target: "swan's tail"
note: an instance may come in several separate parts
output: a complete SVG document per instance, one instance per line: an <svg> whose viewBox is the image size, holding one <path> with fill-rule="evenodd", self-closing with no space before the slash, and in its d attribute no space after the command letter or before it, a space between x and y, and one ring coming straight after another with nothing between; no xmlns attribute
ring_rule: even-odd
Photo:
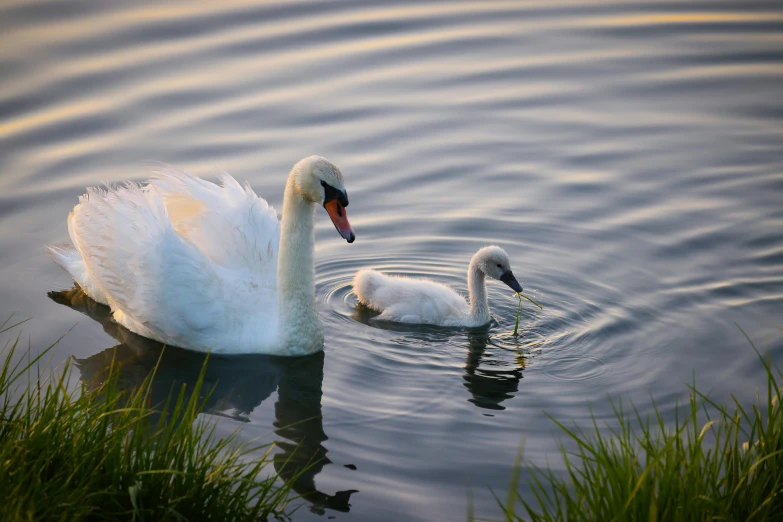
<svg viewBox="0 0 783 522"><path fill-rule="evenodd" d="M47 247L48 252L54 261L64 269L77 281L79 274L84 271L84 264L80 255L76 249L71 244L63 244L61 245L55 245Z"/></svg>
<svg viewBox="0 0 783 522"><path fill-rule="evenodd" d="M88 271L81 254L72 244L47 246L48 253L54 261L69 273L74 280L84 291L92 299L102 304L108 304L105 293L95 282ZM73 211L68 218L68 226L70 238L74 241L73 218Z"/></svg>
<svg viewBox="0 0 783 522"><path fill-rule="evenodd" d="M385 276L377 271L370 269L362 269L357 272L352 284L354 292L361 303L371 307L377 290L381 285Z"/></svg>

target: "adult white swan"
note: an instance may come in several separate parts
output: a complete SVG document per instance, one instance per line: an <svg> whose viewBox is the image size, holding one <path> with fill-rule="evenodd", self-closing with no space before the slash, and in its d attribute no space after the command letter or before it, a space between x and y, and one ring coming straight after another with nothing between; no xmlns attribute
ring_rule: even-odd
<svg viewBox="0 0 783 522"><path fill-rule="evenodd" d="M49 248L53 257L93 299L110 307L116 321L135 333L164 343L194 350L228 354L253 353L284 355L306 355L323 348L323 333L315 305L314 272L314 217L316 203L324 206L341 236L351 243L356 238L345 213L348 199L340 169L325 159L314 155L296 163L286 181L280 224L273 208L247 185L243 187L227 174L222 174L222 187L171 169L156 173L146 186L130 183L111 189L88 188L68 217L68 229L73 245Z"/></svg>
<svg viewBox="0 0 783 522"><path fill-rule="evenodd" d="M502 248L495 246L487 246L479 250L471 259L468 271L469 302L449 287L431 280L389 276L370 269L359 270L353 281L353 290L362 304L381 312L379 319L396 322L445 326L457 326L472 327L484 325L491 321L486 290L485 275L500 280L517 292L523 292L522 288L512 273L508 256Z"/></svg>

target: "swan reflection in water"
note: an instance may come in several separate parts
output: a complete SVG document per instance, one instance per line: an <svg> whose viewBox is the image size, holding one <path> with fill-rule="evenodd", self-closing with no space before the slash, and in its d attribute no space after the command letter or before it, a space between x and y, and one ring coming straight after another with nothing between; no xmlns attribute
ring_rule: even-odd
<svg viewBox="0 0 783 522"><path fill-rule="evenodd" d="M505 410L502 402L515 396L519 388L519 383L523 376L523 370L525 366L524 354L517 352L514 363L510 365L503 365L498 361L490 357L487 348L491 341L487 331L468 331L468 351L463 375L464 385L472 396L468 401L481 408L493 410ZM500 350L497 346L493 348Z"/></svg>
<svg viewBox="0 0 783 522"><path fill-rule="evenodd" d="M467 400L482 409L497 410L506 410L503 402L515 396L518 390L525 366L525 354L520 348L513 351L513 362L506 362L512 351L492 344L488 326L461 329L459 337L454 337L455 329L428 325L416 325L377 320L378 312L357 302L352 317L356 320L369 326L386 330L404 333L407 341L414 339L426 344L441 343L456 339L456 346L462 346L467 340L467 353L463 377L465 387L471 395ZM502 358L494 357L494 353L503 354Z"/></svg>
<svg viewBox="0 0 783 522"><path fill-rule="evenodd" d="M321 515L328 509L345 512L350 510L349 498L356 490L337 491L333 496L322 492L315 487L315 476L330 462L323 444L328 438L324 432L321 406L324 352L301 357L284 357L253 355L228 357L211 356L207 365L203 390L212 391L204 405L204 412L250 423L249 414L277 390L274 426L276 434L283 439L276 442L279 451L273 455L273 465L283 479L291 483L294 491L311 504L310 510ZM135 334L113 321L109 308L90 299L79 287L70 290L50 292L48 296L58 303L68 306L101 323L105 331L120 343L75 363L81 373L81 379L89 389L99 386L107 376L113 361L115 370L119 372L120 386L129 389L139 386L157 365L151 393L153 402L164 402L172 390L187 383L191 389L202 369L206 354L170 347Z"/></svg>

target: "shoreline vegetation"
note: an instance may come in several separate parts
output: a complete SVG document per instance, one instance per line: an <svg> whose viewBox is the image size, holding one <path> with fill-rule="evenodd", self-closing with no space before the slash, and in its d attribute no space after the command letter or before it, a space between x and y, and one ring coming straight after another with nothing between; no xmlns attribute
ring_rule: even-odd
<svg viewBox="0 0 783 522"><path fill-rule="evenodd" d="M63 368L41 375L39 363L56 343L34 356L20 348L20 336L4 343L0 368L0 521L99 520L166 521L225 520L237 521L288 520L292 510L287 507L292 497L289 484L279 479L272 465L272 444L241 443L235 433L222 439L215 432L216 423L198 416L209 390L204 390L203 373L191 389L173 389L165 404L150 404L152 375L133 391L122 391L117 372L113 370L98 389L73 392L66 389L72 367L67 361Z"/></svg>
<svg viewBox="0 0 783 522"><path fill-rule="evenodd" d="M522 452L517 456L507 500L495 497L504 514L504 522L595 521L702 521L713 520L736 521L781 521L783 508L783 371L762 356L746 333L742 332L757 354L766 374L766 393L757 395L755 405L743 405L734 396L728 405L716 403L691 384L688 407L677 405L674 426L667 425L653 401L653 416L642 416L637 409L624 410L621 402L612 402L617 428L601 427L595 420L589 430L573 429L551 417L567 440L578 448L570 453L561 442L561 453L565 463L565 475L533 466L525 467ZM524 496L518 487L523 469L527 473L529 494ZM483 520L475 518L469 505L469 520Z"/></svg>
<svg viewBox="0 0 783 522"><path fill-rule="evenodd" d="M34 356L21 348L19 336L4 343L0 368L0 522L23 520L131 520L135 521L232 520L290 520L291 482L282 480L272 469L272 444L241 443L235 433L222 439L215 432L215 423L198 415L210 390L204 390L204 369L194 385L173 390L164 404L150 404L153 371L135 390L122 390L118 372L112 370L98 389L67 390L72 365L40 375L40 362L56 343ZM613 404L617 427L594 426L582 432L551 418L577 450L569 453L561 443L565 474L523 465L523 453L519 453L506 500L496 499L506 521L736 520L777 521L783 511L783 414L781 410L783 374L751 344L766 372L766 391L749 408L734 399L729 405L717 404L691 384L689 405L677 407L674 425L667 424L653 402L653 416L643 416L635 408L624 410L621 402ZM524 494L519 483L524 470L527 480ZM488 520L475 517L469 502L468 520ZM0 335L21 323L6 327L0 324Z"/></svg>

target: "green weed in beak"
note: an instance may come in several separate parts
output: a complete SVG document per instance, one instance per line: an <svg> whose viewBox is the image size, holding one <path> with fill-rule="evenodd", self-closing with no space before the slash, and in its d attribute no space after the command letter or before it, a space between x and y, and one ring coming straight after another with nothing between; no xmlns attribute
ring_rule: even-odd
<svg viewBox="0 0 783 522"><path fill-rule="evenodd" d="M531 298L521 293L517 293L518 301L518 309L516 317L515 328L513 333L514 337L518 335L518 330L519 322L521 314L521 300L523 297L532 303L540 309L544 307Z"/></svg>

